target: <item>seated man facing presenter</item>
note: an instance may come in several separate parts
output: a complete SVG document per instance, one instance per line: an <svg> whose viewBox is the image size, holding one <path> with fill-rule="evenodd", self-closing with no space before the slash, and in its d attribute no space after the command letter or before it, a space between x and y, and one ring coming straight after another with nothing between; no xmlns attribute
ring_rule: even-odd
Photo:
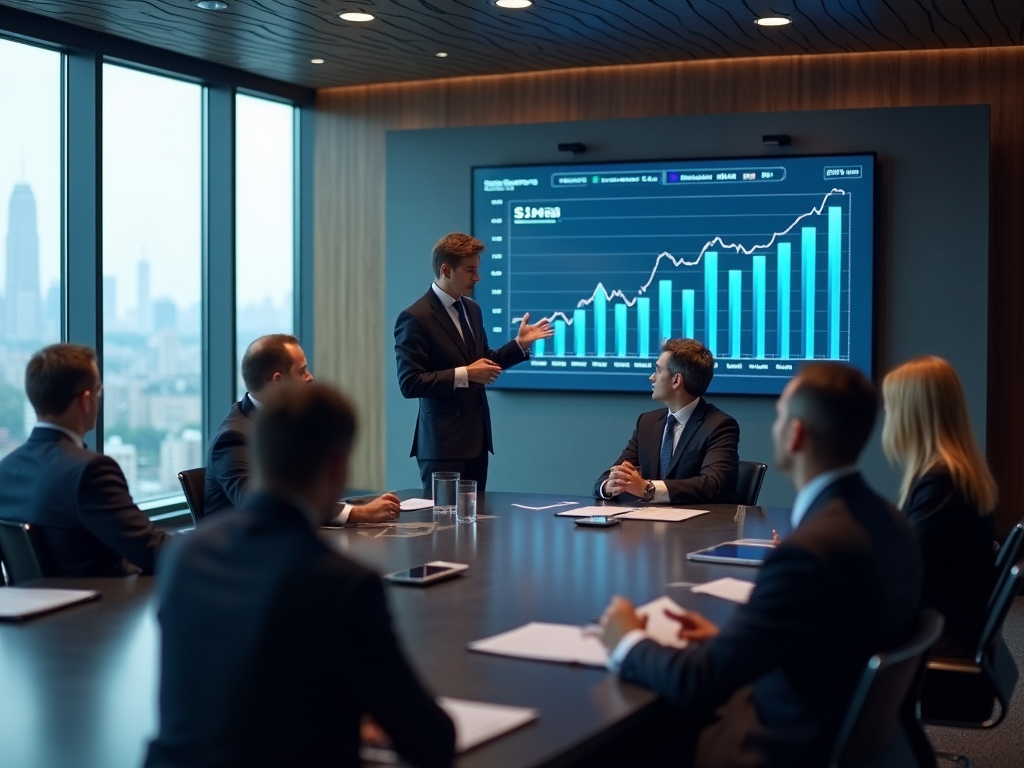
<svg viewBox="0 0 1024 768"><path fill-rule="evenodd" d="M709 350L694 339L669 339L664 342L652 376L652 398L668 407L641 414L632 437L615 464L598 479L593 492L595 497L623 501L638 499L652 503L734 503L738 469L739 425L734 419L703 398L714 374L714 358Z"/></svg>

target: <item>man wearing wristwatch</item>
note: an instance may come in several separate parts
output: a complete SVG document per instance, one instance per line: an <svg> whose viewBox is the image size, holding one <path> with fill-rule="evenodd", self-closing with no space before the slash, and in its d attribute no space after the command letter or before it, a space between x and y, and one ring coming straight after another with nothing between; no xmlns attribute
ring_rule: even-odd
<svg viewBox="0 0 1024 768"><path fill-rule="evenodd" d="M594 489L595 497L623 501L641 500L651 503L735 503L738 466L739 426L734 419L703 398L714 374L714 357L700 342L692 339L670 339L665 341L652 376L652 398L668 407L641 414L628 444L614 465L599 478Z"/></svg>

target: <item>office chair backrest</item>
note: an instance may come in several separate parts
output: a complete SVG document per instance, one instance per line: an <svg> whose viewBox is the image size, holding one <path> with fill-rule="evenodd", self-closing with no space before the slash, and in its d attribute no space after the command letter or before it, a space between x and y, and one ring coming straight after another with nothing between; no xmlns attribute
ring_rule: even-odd
<svg viewBox="0 0 1024 768"><path fill-rule="evenodd" d="M0 520L0 551L9 587L35 579L55 575L37 529L29 524L11 521Z"/></svg>
<svg viewBox="0 0 1024 768"><path fill-rule="evenodd" d="M1021 586L1022 576L1018 567L1012 565L1002 582L998 584L991 600L984 627L980 637L975 656L975 662L979 664L991 645L999 639L1006 616Z"/></svg>
<svg viewBox="0 0 1024 768"><path fill-rule="evenodd" d="M917 717L917 698L927 653L940 636L944 622L943 617L934 609L925 609L921 612L914 635L900 646L875 655L870 658L857 686L834 744L829 768L848 768L866 765L906 765L907 753L915 754L927 741Z"/></svg>
<svg viewBox="0 0 1024 768"><path fill-rule="evenodd" d="M737 488L737 497L739 505L756 506L759 494L767 468L767 464L741 460L738 465Z"/></svg>
<svg viewBox="0 0 1024 768"><path fill-rule="evenodd" d="M194 526L204 515L205 476L206 471L203 467L179 472L177 476L181 485L187 503L192 516Z"/></svg>
<svg viewBox="0 0 1024 768"><path fill-rule="evenodd" d="M1024 523L1018 523L1008 534L997 554L995 562L995 568L997 579L1007 572L1011 566L1015 564L1020 557L1021 549L1024 544Z"/></svg>

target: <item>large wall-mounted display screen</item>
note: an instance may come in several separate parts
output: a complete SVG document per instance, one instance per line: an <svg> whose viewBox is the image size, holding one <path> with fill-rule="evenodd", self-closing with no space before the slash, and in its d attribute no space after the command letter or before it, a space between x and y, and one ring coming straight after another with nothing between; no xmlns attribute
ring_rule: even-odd
<svg viewBox="0 0 1024 768"><path fill-rule="evenodd" d="M554 337L535 344L532 359L505 372L493 386L510 389L645 391L663 338L692 337L704 343L717 359L711 393L777 395L807 360L843 360L871 374L873 329L874 155L844 155L473 168L473 233L487 245L474 298L481 304L491 344L505 343L528 311L533 322L547 316L555 328Z"/></svg>

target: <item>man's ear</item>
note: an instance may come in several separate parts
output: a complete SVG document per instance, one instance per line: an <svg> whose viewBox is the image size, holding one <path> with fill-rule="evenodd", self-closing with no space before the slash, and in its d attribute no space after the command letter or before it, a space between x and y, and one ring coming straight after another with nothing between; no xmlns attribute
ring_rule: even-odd
<svg viewBox="0 0 1024 768"><path fill-rule="evenodd" d="M793 418L789 422L787 428L787 447L791 453L805 449L808 436L807 431L801 420Z"/></svg>

